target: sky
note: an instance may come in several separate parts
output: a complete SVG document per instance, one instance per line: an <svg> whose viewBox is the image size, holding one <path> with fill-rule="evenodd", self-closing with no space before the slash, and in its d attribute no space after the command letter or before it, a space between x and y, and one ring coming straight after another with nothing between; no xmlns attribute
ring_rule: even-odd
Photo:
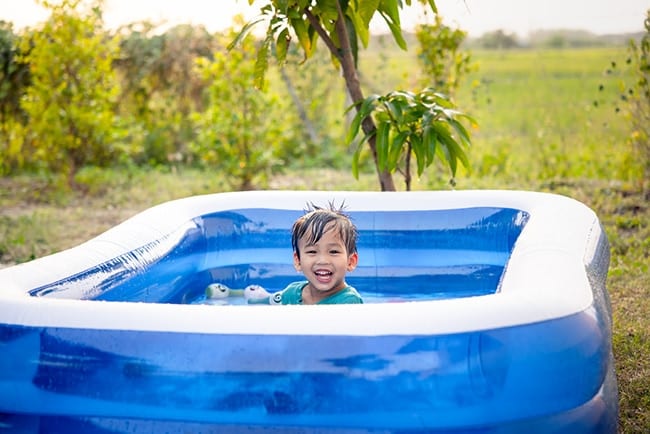
<svg viewBox="0 0 650 434"><path fill-rule="evenodd" d="M501 30L524 37L534 30L571 29L584 30L599 34L637 32L644 31L643 22L650 5L650 0L436 0L439 12L444 18L444 23L466 30L470 36L480 36L488 31ZM258 0L250 7L247 0L105 0L104 20L107 27L113 29L121 25L143 20L169 25L184 23L201 24L211 31L224 29L232 26L232 16L241 12L247 19L256 16L259 10L269 0ZM12 22L16 31L28 26L34 27L47 18L47 12L36 4L36 0L0 0L0 20ZM403 28L410 29L416 24L427 22L419 7L407 7L402 13ZM385 24L380 21L373 24L374 32L388 31Z"/></svg>

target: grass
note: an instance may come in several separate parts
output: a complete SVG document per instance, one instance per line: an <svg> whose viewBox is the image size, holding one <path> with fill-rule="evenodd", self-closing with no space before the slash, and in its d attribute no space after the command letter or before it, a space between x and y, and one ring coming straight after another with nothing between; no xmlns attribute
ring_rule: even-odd
<svg viewBox="0 0 650 434"><path fill-rule="evenodd" d="M458 189L487 188L521 189L554 192L580 200L595 210L604 226L611 245L611 260L608 281L614 316L613 341L620 397L620 434L650 433L650 196L636 165L637 161L627 141L629 126L627 113L615 110L620 104L619 81L625 78L624 73L606 73L611 61L624 62L626 49L603 49L548 51L478 52L473 55L481 67L467 78L467 85L458 95L459 106L478 119L479 125L474 131L471 153L472 171L459 173ZM225 191L227 184L222 174L179 167L175 170L86 170L78 176L86 190L73 192L48 189L46 180L35 177L0 178L0 263L22 262L74 246L98 234L140 211L160 202L191 195ZM314 169L289 171L275 176L268 186L272 189L378 190L376 176L368 172L356 181L348 171ZM408 82L408 70L416 67L412 56L400 53L399 62L389 59L377 60L391 65L384 75L392 89ZM414 183L414 189L447 189L447 174L433 172Z"/></svg>
<svg viewBox="0 0 650 434"><path fill-rule="evenodd" d="M477 177L493 176L515 182L531 182L559 177L578 177L604 179L630 179L640 171L627 143L630 114L621 109L621 87L624 80L629 79L629 73L623 66L628 56L626 47L593 49L550 50L475 51L471 54L475 68L465 79L455 98L459 109L477 118L477 124L472 128L473 144L470 154L473 175ZM418 65L413 55L408 53L397 53L399 68L393 58L374 58L361 65L374 72L369 81L374 84L383 76L387 81L386 90L412 88ZM612 61L619 65L612 69Z"/></svg>
<svg viewBox="0 0 650 434"><path fill-rule="evenodd" d="M500 166L505 173L518 173L530 180L548 179L556 177L579 177L603 179L628 179L633 168L630 150L624 147L628 123L624 113L616 110L620 97L619 84L624 77L622 72L615 76L606 72L611 62L625 58L625 49L590 49L586 50L526 51L522 52L483 52L475 57L480 69L469 77L475 86L470 96L467 89L459 95L459 101L480 121L475 136L474 158L479 174L488 174L493 169L492 158L496 155L503 159Z"/></svg>

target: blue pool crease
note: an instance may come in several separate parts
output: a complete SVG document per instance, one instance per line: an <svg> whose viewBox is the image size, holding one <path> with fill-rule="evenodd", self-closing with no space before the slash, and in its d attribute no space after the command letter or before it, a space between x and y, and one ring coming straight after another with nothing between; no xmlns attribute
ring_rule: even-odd
<svg viewBox="0 0 650 434"><path fill-rule="evenodd" d="M520 191L376 192L315 191L257 191L194 196L155 206L77 247L0 271L0 432L51 433L245 432L376 433L616 433L618 400L611 339L612 321L606 284L610 246L596 214L584 204L560 195ZM257 283L272 293L301 278L293 268L289 228L309 202L325 204L343 203L359 230L359 267L346 279L364 296L364 305L298 306L252 306L235 299L220 306L205 301L205 286L218 281L234 289Z"/></svg>

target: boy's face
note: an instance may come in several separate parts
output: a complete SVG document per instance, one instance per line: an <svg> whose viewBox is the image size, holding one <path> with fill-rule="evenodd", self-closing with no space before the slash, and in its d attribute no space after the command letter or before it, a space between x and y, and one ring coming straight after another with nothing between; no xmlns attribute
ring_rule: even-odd
<svg viewBox="0 0 650 434"><path fill-rule="evenodd" d="M297 271L302 272L309 282L309 288L314 296L321 299L333 294L346 286L345 279L346 273L355 269L358 261L357 252L349 255L343 241L337 231L333 230L333 223L325 229L320 240L313 244L307 244L309 233L297 241L300 254L300 258L294 251L294 265Z"/></svg>

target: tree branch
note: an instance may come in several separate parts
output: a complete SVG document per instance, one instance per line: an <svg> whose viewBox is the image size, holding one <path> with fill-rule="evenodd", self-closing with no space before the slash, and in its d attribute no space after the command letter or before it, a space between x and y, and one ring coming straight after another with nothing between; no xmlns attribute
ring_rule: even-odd
<svg viewBox="0 0 650 434"><path fill-rule="evenodd" d="M307 7L303 11L307 17L310 23L316 32L324 42L332 54L340 60L341 58L341 54L336 46L332 40L329 36L327 32L321 25L319 21L311 12Z"/></svg>

